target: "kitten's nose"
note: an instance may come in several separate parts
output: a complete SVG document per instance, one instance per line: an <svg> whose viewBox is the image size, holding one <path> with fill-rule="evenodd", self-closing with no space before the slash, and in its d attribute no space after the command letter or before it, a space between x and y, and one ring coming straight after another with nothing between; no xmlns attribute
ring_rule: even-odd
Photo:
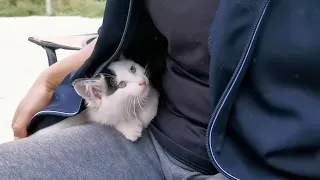
<svg viewBox="0 0 320 180"><path fill-rule="evenodd" d="M144 82L139 83L139 86L146 86L147 85L146 81L142 81Z"/></svg>

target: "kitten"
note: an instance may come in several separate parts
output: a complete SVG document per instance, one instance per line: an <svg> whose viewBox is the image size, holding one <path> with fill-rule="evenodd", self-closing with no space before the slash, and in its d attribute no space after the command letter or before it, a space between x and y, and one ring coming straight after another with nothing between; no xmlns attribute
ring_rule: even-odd
<svg viewBox="0 0 320 180"><path fill-rule="evenodd" d="M68 118L53 125L36 132L35 134L45 133L55 131L66 128L91 122L99 123L105 125L112 126L122 133L127 139L134 142L135 141L142 136L143 129L147 127L156 115L158 107L158 100L159 96L157 92L150 83L146 68L144 68L131 60L121 58L121 59L110 64L108 68L112 71L114 75L110 75L102 74L98 77L89 79L79 79L74 81L72 85L74 86L76 92L85 100L87 108L82 112L76 116Z"/></svg>

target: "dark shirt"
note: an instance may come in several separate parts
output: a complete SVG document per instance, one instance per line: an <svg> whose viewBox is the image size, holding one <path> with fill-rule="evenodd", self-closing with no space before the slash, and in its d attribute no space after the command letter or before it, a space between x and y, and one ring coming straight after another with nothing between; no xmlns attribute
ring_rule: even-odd
<svg viewBox="0 0 320 180"><path fill-rule="evenodd" d="M211 114L209 86L209 68L210 60L208 48L208 41L210 29L213 22L215 13L219 4L219 0L204 0L200 1L190 0L147 0L147 8L154 23L157 28L168 40L168 48L167 67L163 77L163 93L161 93L161 101L157 116L152 124L151 128L156 138L168 151L172 155L182 162L204 173L210 173L214 171L213 166L209 160L206 149L206 131Z"/></svg>

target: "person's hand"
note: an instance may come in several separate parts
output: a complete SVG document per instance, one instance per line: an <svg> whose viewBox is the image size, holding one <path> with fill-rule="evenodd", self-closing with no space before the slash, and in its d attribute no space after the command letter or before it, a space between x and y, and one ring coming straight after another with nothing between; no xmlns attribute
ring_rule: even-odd
<svg viewBox="0 0 320 180"><path fill-rule="evenodd" d="M32 86L26 95L19 104L15 112L12 122L12 127L14 135L14 140L24 138L27 136L27 127L30 122L32 117L38 112L47 106L50 102L52 98L54 91L56 87L44 79L46 78L38 78L38 79Z"/></svg>

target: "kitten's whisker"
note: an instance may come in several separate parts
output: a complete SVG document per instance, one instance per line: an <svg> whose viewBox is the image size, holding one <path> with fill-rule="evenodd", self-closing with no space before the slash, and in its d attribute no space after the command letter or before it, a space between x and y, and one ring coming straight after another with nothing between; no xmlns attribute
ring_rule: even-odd
<svg viewBox="0 0 320 180"><path fill-rule="evenodd" d="M84 77L88 79L89 79L91 78L87 78L89 77L84 74Z"/></svg>
<svg viewBox="0 0 320 180"><path fill-rule="evenodd" d="M133 96L130 96L130 105L129 109L130 119L132 118L131 115L132 110L133 111L132 107L134 102L133 100Z"/></svg>
<svg viewBox="0 0 320 180"><path fill-rule="evenodd" d="M129 104L128 109L129 117L131 120L131 114L132 100L132 96L130 96L129 99Z"/></svg>
<svg viewBox="0 0 320 180"><path fill-rule="evenodd" d="M148 69L149 67L149 61L148 61L144 69L145 73Z"/></svg>
<svg viewBox="0 0 320 180"><path fill-rule="evenodd" d="M130 103L130 97L127 101L125 108L126 114L127 112L127 116L130 120L130 114L129 109L130 111L129 107Z"/></svg>
<svg viewBox="0 0 320 180"><path fill-rule="evenodd" d="M141 98L142 101L145 102L147 101L146 98Z"/></svg>
<svg viewBox="0 0 320 180"><path fill-rule="evenodd" d="M135 100L136 96L133 96L134 106L133 107L133 111L136 119L138 119L137 116L135 108L136 105Z"/></svg>
<svg viewBox="0 0 320 180"><path fill-rule="evenodd" d="M145 98L140 99L143 101L141 102L148 102L148 100L149 99Z"/></svg>
<svg viewBox="0 0 320 180"><path fill-rule="evenodd" d="M144 72L144 73L149 79L150 75L150 71L149 64L151 63L148 62L145 67Z"/></svg>
<svg viewBox="0 0 320 180"><path fill-rule="evenodd" d="M125 110L128 118L130 118L130 115L128 110L129 110L130 103L130 99L129 97L126 103Z"/></svg>
<svg viewBox="0 0 320 180"><path fill-rule="evenodd" d="M151 72L150 71L146 71L145 74L146 77L149 78L150 78Z"/></svg>
<svg viewBox="0 0 320 180"><path fill-rule="evenodd" d="M143 97L142 99L140 93L139 95L139 99L141 104L144 105L143 101Z"/></svg>
<svg viewBox="0 0 320 180"><path fill-rule="evenodd" d="M140 103L140 99L141 99L140 95L137 96L138 103L140 107L141 110L145 112Z"/></svg>

